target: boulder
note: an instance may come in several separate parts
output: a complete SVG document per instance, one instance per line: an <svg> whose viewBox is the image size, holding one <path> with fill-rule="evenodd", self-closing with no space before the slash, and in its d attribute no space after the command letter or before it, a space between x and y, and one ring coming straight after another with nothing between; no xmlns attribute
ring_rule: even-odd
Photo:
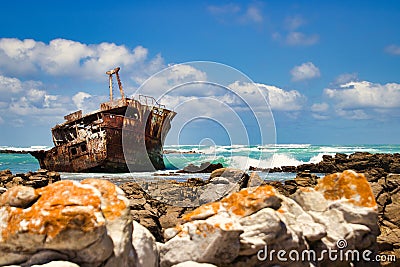
<svg viewBox="0 0 400 267"><path fill-rule="evenodd" d="M131 243L132 225L129 216L129 202L124 196L123 191L107 180L87 179L80 183L73 181L60 181L39 189L28 189L21 187L9 190L1 196L0 209L0 265L17 264L27 266L46 263L57 260L70 261L79 265L102 266L136 266L135 252ZM11 201L14 194L18 196L19 192L29 192L23 194L18 201Z"/></svg>
<svg viewBox="0 0 400 267"><path fill-rule="evenodd" d="M377 206L370 187L365 177L352 171L346 171L321 178L315 188L301 187L291 199L280 194L272 187L268 185L244 189L238 192L230 194L219 201L206 204L182 216L182 224L165 230L165 244L160 245L160 266L197 266L187 265L189 261L213 264L219 266L270 266L274 265L287 266L311 266L312 262L279 261L276 255L266 261L259 258L264 249L269 251L294 250L298 253L312 249L320 256L322 250L330 249L357 250L361 251L368 249L375 253L374 242L378 233L376 230ZM330 262L326 254L322 259L323 266L348 266L351 262Z"/></svg>
<svg viewBox="0 0 400 267"><path fill-rule="evenodd" d="M149 230L140 224L133 220L133 228L134 230L132 236L132 243L135 250L137 254L138 259L138 263L143 267L159 267L159 258L157 246L156 241L154 237Z"/></svg>
<svg viewBox="0 0 400 267"><path fill-rule="evenodd" d="M216 164L208 162L204 162L199 166L193 165L195 164L190 164L183 168L183 170L180 170L176 172L178 173L210 173L215 170L221 168L223 168L223 165L220 163L216 163Z"/></svg>

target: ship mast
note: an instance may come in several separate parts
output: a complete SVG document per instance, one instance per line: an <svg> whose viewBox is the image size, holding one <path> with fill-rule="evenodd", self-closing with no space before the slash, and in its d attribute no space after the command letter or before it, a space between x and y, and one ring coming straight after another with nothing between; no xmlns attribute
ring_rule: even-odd
<svg viewBox="0 0 400 267"><path fill-rule="evenodd" d="M121 81L120 80L119 73L120 67L116 67L115 69L107 71L106 74L109 75L109 80L110 98L111 103L113 100L113 92L112 77L114 73L116 75L119 88L122 100L125 100L125 97Z"/></svg>

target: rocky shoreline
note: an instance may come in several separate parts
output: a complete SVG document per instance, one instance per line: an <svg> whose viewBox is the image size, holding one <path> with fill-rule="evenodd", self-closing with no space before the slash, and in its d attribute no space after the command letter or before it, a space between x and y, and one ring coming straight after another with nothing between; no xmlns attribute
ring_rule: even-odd
<svg viewBox="0 0 400 267"><path fill-rule="evenodd" d="M337 240L347 240L346 250L369 250L374 255L395 255L397 262L381 262L385 266L397 266L400 256L400 181L399 154L381 154L355 153L351 155L338 154L333 157L324 156L324 160L317 164L296 166L297 178L283 182L262 181L256 172L222 168L213 171L208 180L192 178L185 182L165 181L147 183L142 181L124 183L119 188L109 182L92 179L84 180L81 184L99 198L100 205L92 227L98 235L86 247L82 248L85 253L80 253L72 244L64 244L40 239L42 233L35 233L35 238L27 243L32 244L39 237L38 251L20 242L26 231L30 231L29 225L22 229L28 222L19 222L20 228L15 230L15 240L4 236L4 227L8 225L10 210L17 208L23 213L36 205L46 192L59 190L56 195L66 191L57 185L68 181L59 181L59 174L42 170L33 173L12 175L9 171L0 171L0 180L3 193L0 197L0 234L0 265L14 264L27 266L61 260L65 263L56 262L53 266L115 266L112 262L121 259L118 266L272 266L276 264L283 266L310 266L310 262L296 262L260 261L256 255L267 243L270 250L291 249L300 252L305 249L320 252L325 249L337 249ZM78 194L75 198L79 203L58 203L68 212L77 205L78 221L72 220L73 229L65 224L61 236L52 239L67 238L71 231L78 240L89 234L82 229L88 225L81 222L88 214L82 211L86 197ZM320 262L311 262L312 266L350 266L348 261L340 262L324 259ZM115 208L108 209L106 203L114 203L113 199L120 199L120 211L115 213ZM353 262L356 266L379 266L378 262L359 262ZM327 173L340 172L321 178L312 173L321 173L323 169ZM11 199L19 192L28 192L17 198L22 200L16 204ZM101 260L94 250L108 251ZM20 185L37 188L34 191L23 189ZM71 187L81 188L78 182L73 182ZM352 169L365 175L355 173L346 169ZM26 221L32 221L33 217L25 217ZM37 206L38 210L50 208ZM114 246L108 245L110 237ZM115 240L118 235L124 239ZM65 200L72 199L70 194Z"/></svg>

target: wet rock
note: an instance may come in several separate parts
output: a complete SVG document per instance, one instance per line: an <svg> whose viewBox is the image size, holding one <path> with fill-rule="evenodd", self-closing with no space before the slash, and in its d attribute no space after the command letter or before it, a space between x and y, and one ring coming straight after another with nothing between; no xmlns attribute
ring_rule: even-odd
<svg viewBox="0 0 400 267"><path fill-rule="evenodd" d="M177 173L210 173L215 170L218 169L223 168L223 164L219 163L214 164L209 162L204 162L206 163L203 163L199 166L198 166L191 164L190 164L182 169L184 170L177 171Z"/></svg>

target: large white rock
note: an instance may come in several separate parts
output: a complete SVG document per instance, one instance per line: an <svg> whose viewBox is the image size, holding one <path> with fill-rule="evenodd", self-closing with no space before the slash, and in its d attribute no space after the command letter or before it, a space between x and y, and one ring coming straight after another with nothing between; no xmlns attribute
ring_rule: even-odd
<svg viewBox="0 0 400 267"><path fill-rule="evenodd" d="M80 265L91 266L119 266L123 267L136 266L137 261L131 240L132 230L132 221L129 214L129 201L124 196L123 191L107 180L87 179L80 183L73 181L61 181L33 191L31 189L9 190L0 197L0 265L18 264L26 266L31 266L37 264L42 264L57 260L72 261ZM15 201L14 194L19 201Z"/></svg>
<svg viewBox="0 0 400 267"><path fill-rule="evenodd" d="M159 258L157 245L154 237L149 230L140 224L133 220L133 226L132 243L134 247L138 257L138 263L143 267L155 267L159 266Z"/></svg>
<svg viewBox="0 0 400 267"><path fill-rule="evenodd" d="M376 226L376 204L371 190L365 177L350 171L344 173L331 175L320 180L316 188L303 188L294 195L293 199L285 197L269 186L262 186L255 188L249 188L230 195L217 202L207 204L202 206L183 217L184 224L165 230L166 243L160 246L160 258L161 266L197 266L187 262L208 263L217 265L241 267L254 266L315 266L313 262L288 260L284 262L278 258L276 253L281 250L288 253L294 252L299 253L313 249L317 256L323 250L339 248L338 240L347 242L345 249L356 249L360 251L371 248L377 235ZM331 262L324 254L322 266L348 266L349 262ZM276 251L274 256L267 255L267 259L259 258L263 251ZM223 170L219 170L214 173L217 178Z"/></svg>

